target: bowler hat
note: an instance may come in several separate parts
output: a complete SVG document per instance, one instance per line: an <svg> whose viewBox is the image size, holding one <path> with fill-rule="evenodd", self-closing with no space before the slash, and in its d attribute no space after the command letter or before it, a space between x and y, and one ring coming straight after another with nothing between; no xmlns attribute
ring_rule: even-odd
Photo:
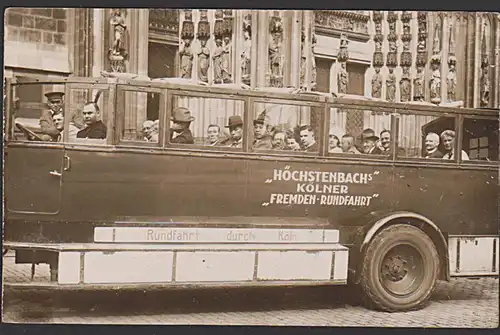
<svg viewBox="0 0 500 335"><path fill-rule="evenodd" d="M243 124L243 123L242 119L240 115L232 115L234 116L230 116L228 120L228 125L224 127L226 128L230 128L238 126L242 126Z"/></svg>
<svg viewBox="0 0 500 335"><path fill-rule="evenodd" d="M62 99L65 93L64 92L60 92L56 91L57 92L51 92L45 93L45 95L49 101L52 101L54 99Z"/></svg>
<svg viewBox="0 0 500 335"><path fill-rule="evenodd" d="M362 139L365 140L378 140L379 138L375 133L373 129L369 128L368 128L364 130L363 129L362 135Z"/></svg>
<svg viewBox="0 0 500 335"><path fill-rule="evenodd" d="M258 117L253 121L254 125L257 124L268 124L270 123L270 119L268 115L266 114L266 110L265 110L261 113L260 113Z"/></svg>
<svg viewBox="0 0 500 335"><path fill-rule="evenodd" d="M179 107L174 109L172 115L171 120L175 122L175 121L182 122L190 122L195 120L195 119L191 114L190 110L184 107Z"/></svg>

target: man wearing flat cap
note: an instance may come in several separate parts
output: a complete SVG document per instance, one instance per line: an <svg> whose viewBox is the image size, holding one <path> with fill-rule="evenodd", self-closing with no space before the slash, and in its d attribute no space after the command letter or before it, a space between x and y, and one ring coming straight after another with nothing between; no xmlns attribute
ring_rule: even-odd
<svg viewBox="0 0 500 335"><path fill-rule="evenodd" d="M230 138L229 138L223 142L223 145L230 147L237 148L242 148L243 123L241 116L237 115L233 115L235 116L230 116L228 120L228 125L224 128L228 128L230 133Z"/></svg>
<svg viewBox="0 0 500 335"><path fill-rule="evenodd" d="M58 114L63 113L63 107L64 103L63 99L64 95L64 92L49 92L45 94L47 101L48 110L43 110L39 121L43 139L47 141L56 141L60 137L60 133L53 121L53 117ZM79 129L83 128L83 124L82 120L77 119L75 114L73 115L70 122L74 124Z"/></svg>
<svg viewBox="0 0 500 335"><path fill-rule="evenodd" d="M379 138L375 133L373 129L369 128L363 130L362 135L363 148L363 152L366 154L380 155L382 152L380 148L376 145Z"/></svg>
<svg viewBox="0 0 500 335"><path fill-rule="evenodd" d="M254 127L254 136L253 149L268 149L268 150L272 149L272 138L268 131L269 122L269 118L265 110L253 121Z"/></svg>
<svg viewBox="0 0 500 335"><path fill-rule="evenodd" d="M196 120L191 114L190 110L184 107L178 107L173 110L171 119L172 123L171 131L170 136L170 143L185 144L194 144L194 139L191 132L189 128L192 121Z"/></svg>

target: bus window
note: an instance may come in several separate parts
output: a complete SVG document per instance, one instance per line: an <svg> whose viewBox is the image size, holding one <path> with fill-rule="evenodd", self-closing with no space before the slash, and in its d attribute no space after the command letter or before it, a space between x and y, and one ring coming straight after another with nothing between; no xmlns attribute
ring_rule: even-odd
<svg viewBox="0 0 500 335"><path fill-rule="evenodd" d="M170 112L170 136L169 143L174 144L190 144L199 146L220 148L222 147L235 148L239 149L243 148L244 101L233 99L202 97L195 97L183 95L174 95L172 103L172 108Z"/></svg>
<svg viewBox="0 0 500 335"><path fill-rule="evenodd" d="M456 147L455 117L441 117L434 115L415 114L401 114L398 120L398 145L403 149L396 154L401 158L418 158L454 161L455 157L453 153Z"/></svg>
<svg viewBox="0 0 500 335"><path fill-rule="evenodd" d="M92 88L78 88L69 90L69 105L69 110L65 111L65 117L69 116L70 120L66 120L63 124L68 126L67 130L65 129L65 138L69 142L74 143L97 144L106 144L106 140L109 135L108 126L108 115L109 105L108 107L109 93L107 90Z"/></svg>
<svg viewBox="0 0 500 335"><path fill-rule="evenodd" d="M322 108L307 106L273 102L255 102L253 110L253 114L252 125L249 129L249 138L251 142L251 147L253 151L271 150L319 153L319 144L320 138L319 129Z"/></svg>
<svg viewBox="0 0 500 335"><path fill-rule="evenodd" d="M492 118L464 117L463 124L463 131L462 148L470 160L489 161L499 161L499 120Z"/></svg>
<svg viewBox="0 0 500 335"><path fill-rule="evenodd" d="M391 128L391 115L387 112L377 112L369 110L350 108L330 108L329 141L329 154L336 154L371 155L383 157L388 157L391 152L391 145L393 138Z"/></svg>
<svg viewBox="0 0 500 335"><path fill-rule="evenodd" d="M117 99L116 108L119 127L120 141L131 142L140 142L144 143L149 142L159 144L160 124L160 93L128 90L117 88Z"/></svg>

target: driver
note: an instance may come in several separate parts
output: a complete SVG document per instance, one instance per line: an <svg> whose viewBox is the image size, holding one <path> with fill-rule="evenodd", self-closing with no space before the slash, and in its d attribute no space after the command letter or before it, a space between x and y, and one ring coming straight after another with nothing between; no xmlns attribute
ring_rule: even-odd
<svg viewBox="0 0 500 335"><path fill-rule="evenodd" d="M39 122L43 135L41 136L44 141L57 141L60 134L59 130L56 127L53 120L54 115L62 113L63 109L63 100L64 92L49 92L45 94L47 101L47 106L50 108L47 110L43 110Z"/></svg>

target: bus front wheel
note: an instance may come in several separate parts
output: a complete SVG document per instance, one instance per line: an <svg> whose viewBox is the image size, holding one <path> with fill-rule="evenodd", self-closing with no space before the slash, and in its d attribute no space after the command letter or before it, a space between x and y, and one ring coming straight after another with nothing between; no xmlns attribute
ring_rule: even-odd
<svg viewBox="0 0 500 335"><path fill-rule="evenodd" d="M398 312L418 309L429 299L436 285L439 274L439 256L433 241L421 230L413 226L402 224L396 224L386 228L376 235L367 248L363 258L362 270L360 283L363 289L367 303L374 308L390 312Z"/></svg>

